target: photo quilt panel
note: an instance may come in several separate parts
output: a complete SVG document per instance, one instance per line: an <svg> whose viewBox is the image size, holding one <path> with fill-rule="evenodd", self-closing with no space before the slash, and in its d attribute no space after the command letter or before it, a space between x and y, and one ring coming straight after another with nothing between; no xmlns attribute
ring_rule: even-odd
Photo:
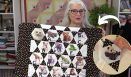
<svg viewBox="0 0 131 77"><path fill-rule="evenodd" d="M20 24L19 29L18 51L17 56L16 69L15 74L16 72L16 77L88 77L92 76L93 77L97 77L99 72L93 61L93 50L96 43L102 36L102 30L97 28L81 28L71 27L55 26L39 24L27 23L22 23L24 24Z"/></svg>

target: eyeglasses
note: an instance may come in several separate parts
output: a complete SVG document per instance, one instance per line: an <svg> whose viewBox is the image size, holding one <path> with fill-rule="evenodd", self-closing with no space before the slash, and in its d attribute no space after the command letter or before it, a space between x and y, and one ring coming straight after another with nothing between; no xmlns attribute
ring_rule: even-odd
<svg viewBox="0 0 131 77"><path fill-rule="evenodd" d="M75 9L71 9L73 10L68 10L73 14L77 14L79 11L79 14L84 14L86 10L82 9L79 10Z"/></svg>

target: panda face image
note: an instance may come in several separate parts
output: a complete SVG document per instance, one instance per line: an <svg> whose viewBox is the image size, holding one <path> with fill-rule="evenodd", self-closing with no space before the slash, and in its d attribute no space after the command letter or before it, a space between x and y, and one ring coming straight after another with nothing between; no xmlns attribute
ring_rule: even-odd
<svg viewBox="0 0 131 77"><path fill-rule="evenodd" d="M31 34L34 40L42 40L45 34L44 33L42 29L40 28L35 28L32 32Z"/></svg>
<svg viewBox="0 0 131 77"><path fill-rule="evenodd" d="M120 56L120 51L114 49L114 46L113 48L111 44L110 46L107 46L107 51L105 51L105 56L109 58L111 60L115 60L119 57L117 56Z"/></svg>
<svg viewBox="0 0 131 77"><path fill-rule="evenodd" d="M104 54L105 56L108 60L113 60L111 61L115 60L113 61L118 60L120 59L119 55L120 56L121 49L116 45L114 43L107 39L104 40L106 41L103 41Z"/></svg>

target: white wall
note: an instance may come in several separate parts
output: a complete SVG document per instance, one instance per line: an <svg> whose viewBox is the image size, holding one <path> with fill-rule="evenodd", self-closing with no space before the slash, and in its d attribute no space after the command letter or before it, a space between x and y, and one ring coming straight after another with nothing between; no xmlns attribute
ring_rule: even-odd
<svg viewBox="0 0 131 77"><path fill-rule="evenodd" d="M14 21L14 25L15 39L15 49L17 50L18 37L19 31L18 27L21 22L21 11L20 7L21 3L20 5L20 0L13 0L13 7Z"/></svg>
<svg viewBox="0 0 131 77"><path fill-rule="evenodd" d="M25 22L25 9L24 0L21 0L21 12L22 18L22 22Z"/></svg>
<svg viewBox="0 0 131 77"><path fill-rule="evenodd" d="M116 16L118 16L119 8L120 8L119 5L119 1L121 0L112 0L113 1L112 4L113 2L112 6L115 8L116 12L115 10L116 13Z"/></svg>

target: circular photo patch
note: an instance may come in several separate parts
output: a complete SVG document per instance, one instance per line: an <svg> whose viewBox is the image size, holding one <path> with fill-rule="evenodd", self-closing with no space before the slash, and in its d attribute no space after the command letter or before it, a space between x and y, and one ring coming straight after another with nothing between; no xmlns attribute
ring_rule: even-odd
<svg viewBox="0 0 131 77"><path fill-rule="evenodd" d="M122 37L118 35L109 35L105 36L98 41L95 46L94 49L93 55L94 61L97 67L102 71L107 74L115 75L123 72L130 66L131 62L131 47L127 40Z"/></svg>

